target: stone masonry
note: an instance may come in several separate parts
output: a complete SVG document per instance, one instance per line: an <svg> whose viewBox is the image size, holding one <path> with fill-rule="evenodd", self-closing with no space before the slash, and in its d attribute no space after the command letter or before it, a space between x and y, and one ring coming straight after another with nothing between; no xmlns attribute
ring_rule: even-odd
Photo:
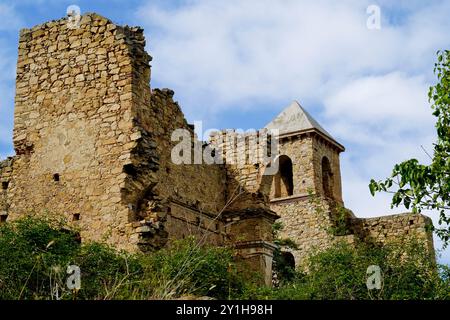
<svg viewBox="0 0 450 320"><path fill-rule="evenodd" d="M102 241L121 249L132 251L152 251L169 244L171 240L193 235L209 244L234 246L238 254L264 275L265 283L270 284L274 245L271 226L279 217L285 226L283 233L298 243L300 249L292 253L297 263L301 263L314 248L322 249L339 239L383 242L405 236L415 236L424 240L432 248L431 233L424 227L432 222L426 217L412 214L368 219L358 219L348 209L343 209L339 157L344 148L311 117L298 103L294 102L265 128L280 128L278 161L279 171L274 175L266 175L267 163L253 162L242 164L228 163L225 154L232 148L211 138L210 144L197 140L192 126L188 124L170 89L150 89L150 57L145 50L143 30L137 27L120 26L96 14L82 15L79 28L68 28L67 17L20 31L17 69L13 142L16 155L0 163L1 192L0 197L0 223L28 214L46 214L61 216L79 229L82 241ZM192 147L209 148L219 151L218 157L224 157L223 164L173 164L170 152L177 143L171 139L172 131L185 128L194 140ZM344 235L330 232L343 211L347 230ZM232 138L237 134L231 130L224 135ZM236 149L234 156L245 154Z"/></svg>

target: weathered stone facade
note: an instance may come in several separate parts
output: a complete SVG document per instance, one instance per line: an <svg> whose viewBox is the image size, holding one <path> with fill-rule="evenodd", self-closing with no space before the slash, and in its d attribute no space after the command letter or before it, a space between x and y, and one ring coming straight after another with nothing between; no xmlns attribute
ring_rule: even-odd
<svg viewBox="0 0 450 320"><path fill-rule="evenodd" d="M170 153L177 142L170 139L174 130L183 128L195 137L192 126L188 124L170 89L150 89L150 56L146 53L143 30L137 27L118 26L97 14L85 14L78 28L68 28L67 18L46 23L20 32L16 87L14 134L13 139L16 155L0 163L0 177L2 184L0 199L0 221L12 220L26 214L53 214L64 217L78 228L82 240L103 241L121 249L146 251L161 248L172 240L192 235L214 245L231 245L258 270L264 271L266 283L270 283L273 250L271 226L280 216L285 225L284 234L299 243L300 250L293 253L298 263L314 248L324 248L338 238L366 240L370 237L380 242L406 234L416 234L430 242L431 236L424 226L430 221L420 215L404 215L392 218L358 219L348 212L348 235L334 235L327 230L336 224L334 211L343 204L341 186L339 155L344 149L311 118L307 119L312 126L289 127L281 121L279 126L290 129L279 136L280 152L280 171L275 175L265 175L267 163L259 162L211 164L173 164ZM212 138L209 146L195 139L192 148L211 148L219 150L218 158L231 154L236 158L246 156L245 150L229 148L230 141L220 144ZM229 131L226 136L233 137L236 133Z"/></svg>

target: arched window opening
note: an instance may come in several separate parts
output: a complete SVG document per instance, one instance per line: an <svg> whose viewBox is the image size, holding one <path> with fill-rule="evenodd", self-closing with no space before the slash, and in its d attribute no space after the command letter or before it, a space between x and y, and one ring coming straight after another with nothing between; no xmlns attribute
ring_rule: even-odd
<svg viewBox="0 0 450 320"><path fill-rule="evenodd" d="M274 255L273 266L272 266L275 276L274 280L276 281L275 284L279 283L281 281L289 281L293 280L296 274L295 271L295 260L294 256L291 252L283 251L277 251Z"/></svg>
<svg viewBox="0 0 450 320"><path fill-rule="evenodd" d="M333 196L333 192L332 188L333 184L333 175L329 159L327 157L323 157L322 160L322 182L323 192L326 197L328 197L332 198Z"/></svg>
<svg viewBox="0 0 450 320"><path fill-rule="evenodd" d="M278 158L279 165L278 172L276 175L274 180L275 184L275 197L277 198L281 197L285 197L293 195L293 167L291 159L287 155L283 155Z"/></svg>
<svg viewBox="0 0 450 320"><path fill-rule="evenodd" d="M286 266L287 266L293 270L295 270L295 260L294 256L291 252L283 251L281 253L283 261L285 262Z"/></svg>

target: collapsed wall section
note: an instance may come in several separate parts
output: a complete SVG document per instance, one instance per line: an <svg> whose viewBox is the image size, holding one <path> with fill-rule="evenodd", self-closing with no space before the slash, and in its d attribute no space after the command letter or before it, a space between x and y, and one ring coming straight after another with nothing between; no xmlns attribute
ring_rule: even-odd
<svg viewBox="0 0 450 320"><path fill-rule="evenodd" d="M191 127L187 122L177 102L173 100L174 91L167 89L150 91L150 88L142 85L136 104L136 115L135 126L142 136L139 141L146 135L151 135L155 145L155 150L158 155L158 169L144 188L145 192L140 192L135 187L130 194L137 198L133 220L138 221L150 219L152 224L159 223L164 226L166 232L167 240L179 239L191 236L204 239L205 243L216 244L223 244L225 235L222 220L220 214L225 206L225 172L222 166L203 163L193 164L195 148L199 147L202 152L202 142L197 140ZM172 151L177 144L185 142L171 137L176 130L184 130L188 135L188 149L184 151L190 154L186 163L179 163L172 159ZM136 166L144 162L146 157L137 157ZM146 83L146 79L141 79L140 83ZM141 245L145 245L145 241L140 241ZM142 177L149 178L148 174ZM136 184L136 178L132 183Z"/></svg>
<svg viewBox="0 0 450 320"><path fill-rule="evenodd" d="M258 208L270 211L268 204L268 197L262 192L260 187L264 171L264 159L270 158L266 155L270 152L270 138L265 131L244 133L231 129L211 133L209 145L214 151L216 160L223 164L226 170L226 198L230 205L228 210L239 210L249 208Z"/></svg>

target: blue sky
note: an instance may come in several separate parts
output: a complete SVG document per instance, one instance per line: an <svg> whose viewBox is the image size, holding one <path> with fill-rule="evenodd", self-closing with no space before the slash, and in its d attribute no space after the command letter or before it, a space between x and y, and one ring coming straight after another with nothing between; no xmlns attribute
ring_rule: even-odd
<svg viewBox="0 0 450 320"><path fill-rule="evenodd" d="M151 86L172 88L189 122L202 120L205 128L261 128L293 100L298 100L347 150L341 156L342 180L345 204L358 216L365 217L404 212L406 208L390 209L388 195L369 196L367 184L371 178L383 178L389 175L394 164L413 157L425 162L429 161L420 146L430 151L435 138L434 123L427 100L427 89L435 80L432 70L437 50L450 48L450 1L417 1L411 0L389 1L356 0L338 1L291 1L247 0L186 1L140 0L122 1L0 0L0 159L13 153L11 139L13 123L14 83L18 33L20 29L63 17L69 5L78 5L82 12L96 12L120 24L144 26L147 40L147 49L153 57ZM366 11L368 5L378 5L381 10L381 29L369 30L365 24L369 16ZM450 264L450 250L445 250L440 260ZM428 212L435 222L437 214ZM436 238L435 245L440 248L440 243Z"/></svg>

